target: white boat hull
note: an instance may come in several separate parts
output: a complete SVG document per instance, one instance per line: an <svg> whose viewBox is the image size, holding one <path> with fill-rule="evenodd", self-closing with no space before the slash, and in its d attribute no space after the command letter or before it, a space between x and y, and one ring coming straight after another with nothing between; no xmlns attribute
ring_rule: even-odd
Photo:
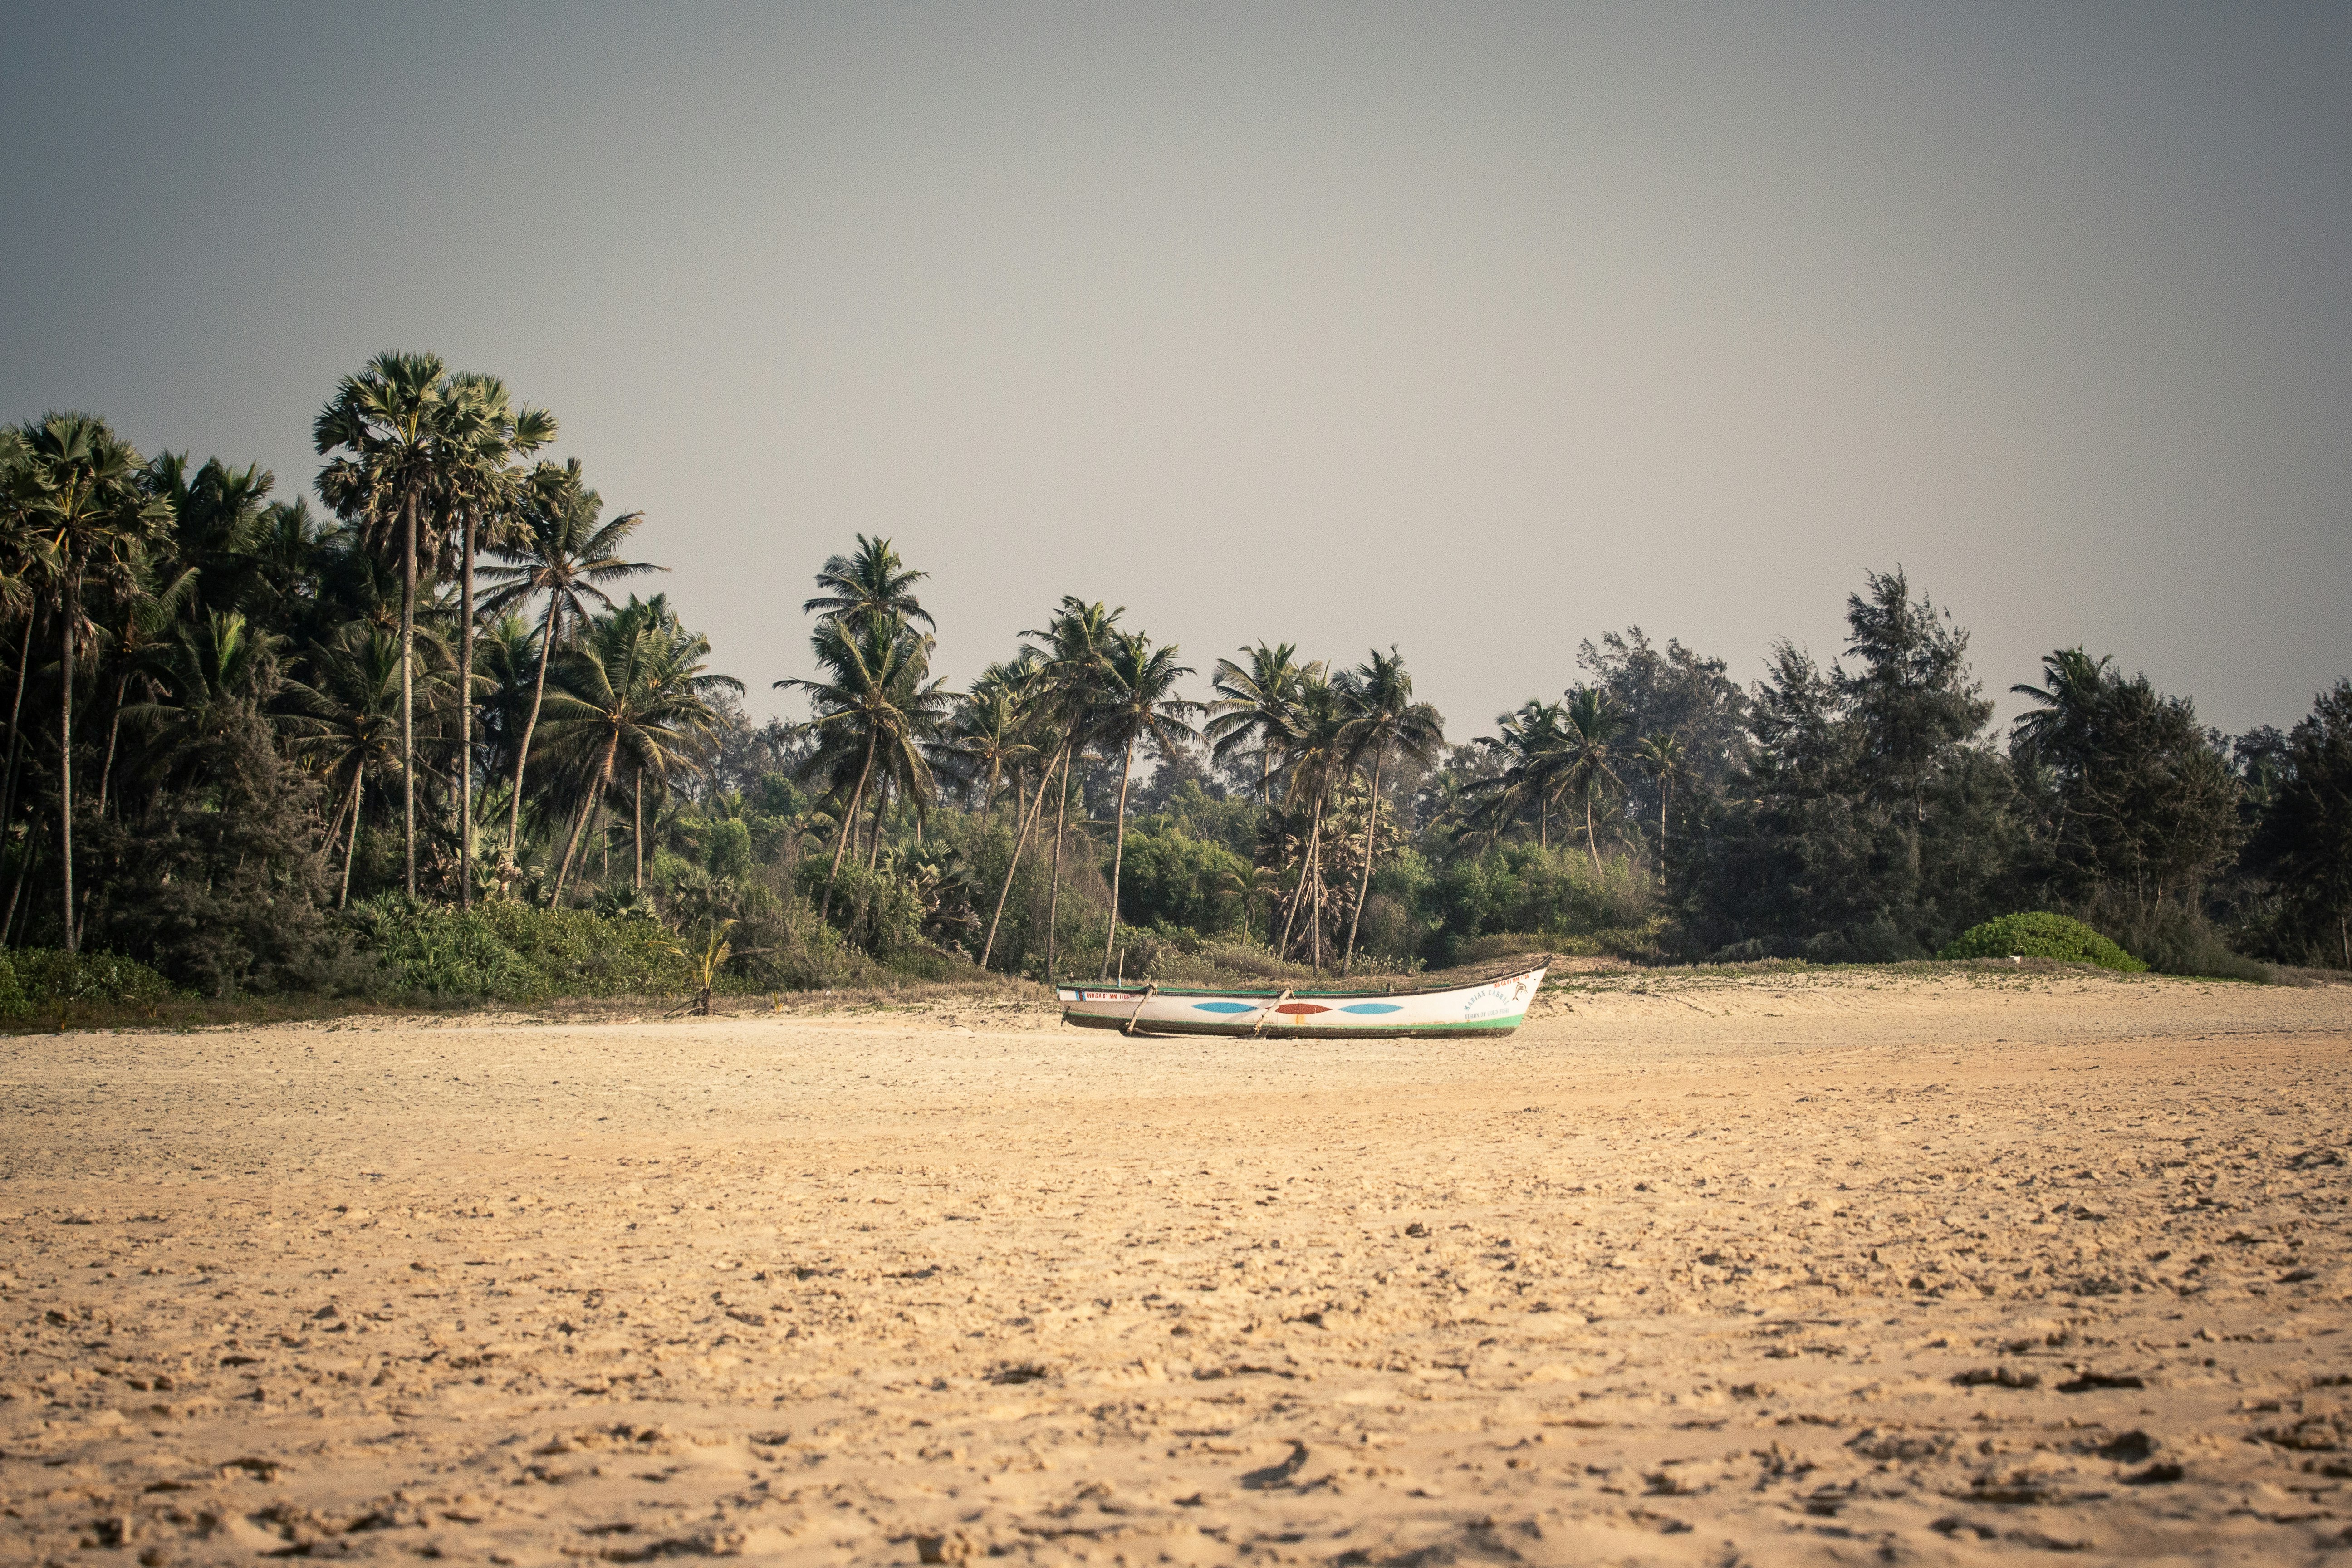
<svg viewBox="0 0 2352 1568"><path fill-rule="evenodd" d="M1506 1034L1518 1026L1548 969L1549 958L1532 967L1459 986L1399 991L1301 989L1233 990L1161 987L1137 983L1062 984L1056 987L1066 1024L1146 1035L1216 1035L1269 1038L1428 1037Z"/></svg>

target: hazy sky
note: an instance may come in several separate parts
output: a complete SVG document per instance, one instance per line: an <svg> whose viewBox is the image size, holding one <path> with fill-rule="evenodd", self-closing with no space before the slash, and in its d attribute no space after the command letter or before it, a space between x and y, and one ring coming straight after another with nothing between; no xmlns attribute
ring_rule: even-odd
<svg viewBox="0 0 2352 1568"><path fill-rule="evenodd" d="M1573 679L1578 641L1632 623L1727 658L1745 680L1777 635L1833 655L1862 571L1898 563L1972 629L1979 673L1999 691L2078 640L2195 699L2210 723L2291 722L2352 659L2352 7L2131 5L1982 7L1179 6L26 6L0 9L0 418L91 407L142 445L266 462L292 494L316 473L308 428L338 378L383 348L429 348L551 408L609 505L647 512L642 552L761 710L797 713L767 683L804 670L809 574L857 531L886 532L931 579L943 673L965 679L1068 592L1111 601L1198 667L1259 637L1349 660L1395 642L1459 739Z"/></svg>

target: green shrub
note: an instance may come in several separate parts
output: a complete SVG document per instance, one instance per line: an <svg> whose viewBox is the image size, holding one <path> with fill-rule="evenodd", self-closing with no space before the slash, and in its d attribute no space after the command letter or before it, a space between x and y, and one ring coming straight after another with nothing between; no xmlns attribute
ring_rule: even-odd
<svg viewBox="0 0 2352 1568"><path fill-rule="evenodd" d="M1971 928L1942 950L1938 957L1948 960L2029 956L2091 965L2123 973L2143 973L2148 966L2080 921L2044 910L2001 916Z"/></svg>
<svg viewBox="0 0 2352 1568"><path fill-rule="evenodd" d="M1533 950L1565 951L1567 939L1644 931L1652 919L1656 889L1648 873L1630 858L1605 859L1597 874L1582 850L1560 846L1543 850L1530 845L1507 845L1454 863L1436 878L1430 893L1442 920L1443 956L1453 964L1479 962L1465 955L1479 951L1478 937L1525 935Z"/></svg>
<svg viewBox="0 0 2352 1568"><path fill-rule="evenodd" d="M602 915L592 910L551 910L512 899L489 900L467 911L385 895L355 907L354 921L362 943L388 971L395 990L527 1003L560 996L683 995L694 986L691 964L678 942L654 920L639 912Z"/></svg>
<svg viewBox="0 0 2352 1568"><path fill-rule="evenodd" d="M0 953L0 1016L18 1016L67 1003L100 1003L149 1006L173 999L179 994L155 969L133 960L109 953L68 953L60 950L26 949Z"/></svg>
<svg viewBox="0 0 2352 1568"><path fill-rule="evenodd" d="M2269 967L2232 951L2200 909L2166 900L2148 904L2105 893L2093 896L2081 906L2082 913L2108 931L2158 973L2189 976L2225 978L2260 984L2273 979Z"/></svg>

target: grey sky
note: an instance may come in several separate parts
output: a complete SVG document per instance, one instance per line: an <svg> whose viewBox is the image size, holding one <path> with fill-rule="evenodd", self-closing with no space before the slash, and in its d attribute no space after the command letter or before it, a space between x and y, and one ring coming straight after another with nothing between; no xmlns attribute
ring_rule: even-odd
<svg viewBox="0 0 2352 1568"><path fill-rule="evenodd" d="M2034 678L2041 653L2077 640L2195 698L2210 723L2291 722L2352 660L2352 7L2130 5L2001 7L7 7L1 58L0 417L92 407L142 444L267 462L289 494L315 473L307 430L336 379L381 348L430 348L552 409L610 505L648 512L642 551L764 710L776 677L803 673L808 574L856 531L887 532L931 579L943 673L966 679L1068 591L1111 601L1198 666L1259 637L1349 660L1394 641L1459 738L1573 679L1577 642L1633 623L1727 658L1746 679L1781 634L1832 655L1862 570L1901 563L1968 626L1989 688Z"/></svg>

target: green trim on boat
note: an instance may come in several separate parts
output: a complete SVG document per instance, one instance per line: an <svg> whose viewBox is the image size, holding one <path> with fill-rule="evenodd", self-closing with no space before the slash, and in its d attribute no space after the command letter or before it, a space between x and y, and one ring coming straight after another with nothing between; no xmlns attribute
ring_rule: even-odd
<svg viewBox="0 0 2352 1568"><path fill-rule="evenodd" d="M1135 1026L1131 1033L1139 1037L1183 1035L1286 1040L1306 1038L1347 1039L1409 1037L1442 1037L1509 1033L1525 1021L1523 1014L1483 1021L1465 1021L1408 1026L1266 1026L1262 1029L1253 1025L1180 1021ZM1111 1016L1080 1014L1066 1009L1062 1021L1068 1026L1126 1031L1129 1020Z"/></svg>

